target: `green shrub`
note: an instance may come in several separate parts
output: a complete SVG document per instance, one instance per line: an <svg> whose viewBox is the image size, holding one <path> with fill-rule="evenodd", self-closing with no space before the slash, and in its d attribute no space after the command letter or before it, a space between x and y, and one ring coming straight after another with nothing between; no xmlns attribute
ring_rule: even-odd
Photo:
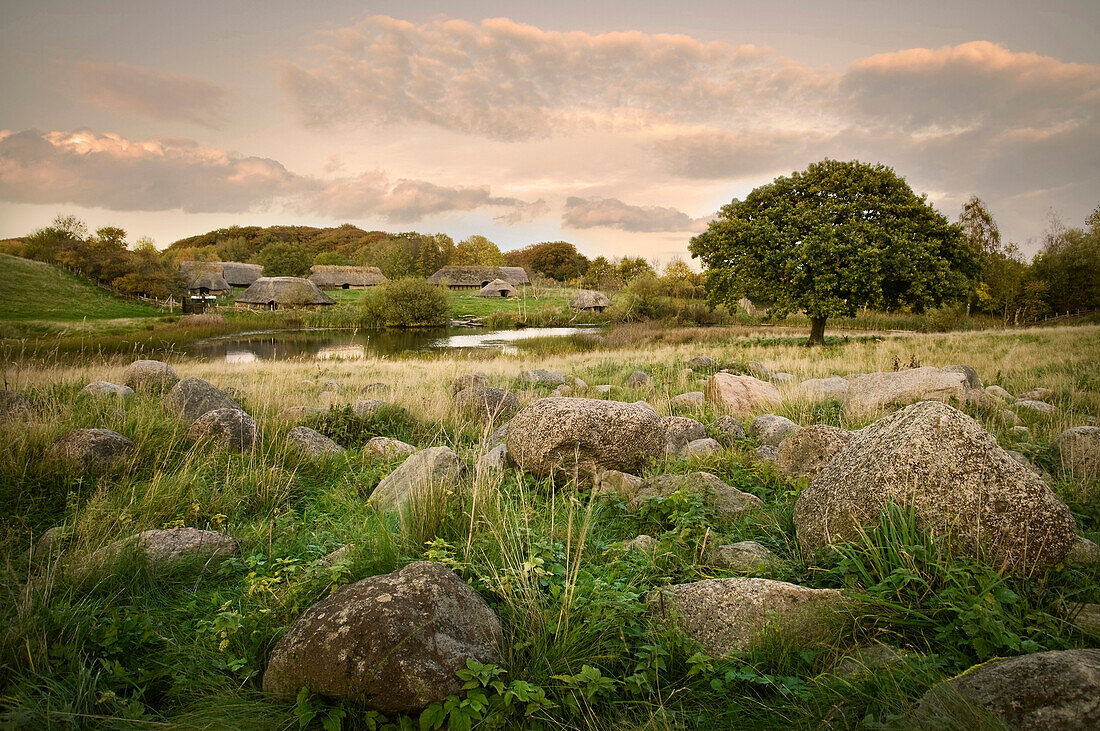
<svg viewBox="0 0 1100 731"><path fill-rule="evenodd" d="M402 328L427 327L443 327L449 322L449 303L446 289L417 278L403 278L387 282L375 288L363 301L368 320L380 326Z"/></svg>

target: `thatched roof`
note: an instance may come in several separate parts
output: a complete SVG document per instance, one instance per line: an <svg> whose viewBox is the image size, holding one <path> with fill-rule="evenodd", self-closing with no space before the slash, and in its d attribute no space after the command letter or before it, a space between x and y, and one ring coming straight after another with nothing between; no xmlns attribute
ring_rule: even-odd
<svg viewBox="0 0 1100 731"><path fill-rule="evenodd" d="M314 265L311 269L310 280L322 288L339 288L344 286L359 287L373 286L388 281L378 267L366 266Z"/></svg>
<svg viewBox="0 0 1100 731"><path fill-rule="evenodd" d="M242 286L246 287L250 285L258 279L263 276L263 268L261 265L236 262L220 262L222 269L222 273L227 283L233 286Z"/></svg>
<svg viewBox="0 0 1100 731"><path fill-rule="evenodd" d="M500 279L512 285L530 284L526 271L521 267L473 266L445 266L429 277L428 281L435 283L442 283L459 286L484 286L485 283Z"/></svg>
<svg viewBox="0 0 1100 731"><path fill-rule="evenodd" d="M226 292L231 288L223 275L221 263L214 262L180 261L179 266L180 275L184 282L187 289L191 291L205 289L211 292Z"/></svg>
<svg viewBox="0 0 1100 731"><path fill-rule="evenodd" d="M518 291L510 284L500 279L496 279L480 289L476 296L487 297L516 296Z"/></svg>
<svg viewBox="0 0 1100 731"><path fill-rule="evenodd" d="M579 290L570 302L570 308L581 310L607 307L611 305L611 301L607 296L600 292L592 290Z"/></svg>
<svg viewBox="0 0 1100 731"><path fill-rule="evenodd" d="M315 284L307 279L295 277L263 277L258 279L242 294L235 301L239 303L264 305L273 302L282 306L332 305L336 303L321 291Z"/></svg>

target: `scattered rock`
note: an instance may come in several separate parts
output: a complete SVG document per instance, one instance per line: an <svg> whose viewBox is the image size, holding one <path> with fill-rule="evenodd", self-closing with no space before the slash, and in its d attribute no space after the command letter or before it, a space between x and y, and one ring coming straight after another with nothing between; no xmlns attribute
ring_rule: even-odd
<svg viewBox="0 0 1100 731"><path fill-rule="evenodd" d="M1050 414L1055 411L1055 407L1048 403L1042 401L1025 399L1021 397L1014 402L1014 406L1017 410L1022 409L1041 414Z"/></svg>
<svg viewBox="0 0 1100 731"><path fill-rule="evenodd" d="M717 516L724 519L729 519L745 511L759 508L763 503L758 497L730 486L714 475L706 472L693 472L685 474L665 475L655 476L644 479L636 494L637 501L656 497L667 498L677 491L687 494L700 494L707 505L712 508Z"/></svg>
<svg viewBox="0 0 1100 731"><path fill-rule="evenodd" d="M636 388L650 385L651 381L650 376L646 373L644 371L636 370L628 376L624 383L626 387Z"/></svg>
<svg viewBox="0 0 1100 731"><path fill-rule="evenodd" d="M681 456L688 458L702 457L720 453L724 450L721 444L712 438L702 438L689 442L681 451Z"/></svg>
<svg viewBox="0 0 1100 731"><path fill-rule="evenodd" d="M111 430L96 428L91 429L74 429L70 431L53 444L47 452L47 458L58 460L81 470L90 471L106 469L120 460L133 448L134 444L131 440Z"/></svg>
<svg viewBox="0 0 1100 731"><path fill-rule="evenodd" d="M807 553L824 545L854 538L863 527L875 524L890 501L912 509L924 528L935 534L949 534L957 551L980 559L985 554L995 565L1026 573L1063 561L1076 535L1076 524L1068 508L1040 478L1010 457L976 421L954 408L938 402L923 402L905 408L853 433L845 447L833 457L799 496L793 512L798 539Z"/></svg>
<svg viewBox="0 0 1100 731"><path fill-rule="evenodd" d="M329 392L339 392L342 388L340 383L332 379L328 379L322 382L321 387L322 392L328 391Z"/></svg>
<svg viewBox="0 0 1100 731"><path fill-rule="evenodd" d="M712 358L705 356L695 356L687 363L692 369L701 370L712 369L717 367L717 363Z"/></svg>
<svg viewBox="0 0 1100 731"><path fill-rule="evenodd" d="M520 380L526 383L536 385L553 386L564 385L567 381L567 376L562 373L549 371L541 369L526 370L520 374Z"/></svg>
<svg viewBox="0 0 1100 731"><path fill-rule="evenodd" d="M772 376L772 372L762 363L757 361L750 361L747 365L747 370L749 374L763 380L770 380Z"/></svg>
<svg viewBox="0 0 1100 731"><path fill-rule="evenodd" d="M495 447L505 443L511 422L507 421L495 427L486 438L483 443L484 449L488 451Z"/></svg>
<svg viewBox="0 0 1100 731"><path fill-rule="evenodd" d="M380 510L402 510L411 503L441 498L444 492L455 487L463 471L463 464L449 447L439 446L418 451L411 455L398 467L381 481L367 501Z"/></svg>
<svg viewBox="0 0 1100 731"><path fill-rule="evenodd" d="M756 448L753 453L755 459L760 462L769 462L773 463L777 461L779 449L776 447L768 445L763 445Z"/></svg>
<svg viewBox="0 0 1100 731"><path fill-rule="evenodd" d="M547 398L537 400L523 408L512 420L507 437L508 452L513 460L531 473L545 476L560 471L570 474L575 470L596 471L603 469L633 471L647 460L661 458L665 444L665 434L660 416L648 406L612 401L572 398Z"/></svg>
<svg viewBox="0 0 1100 731"><path fill-rule="evenodd" d="M1076 536L1069 552L1066 557L1067 563L1085 566L1093 566L1100 565L1100 547L1094 542L1082 536Z"/></svg>
<svg viewBox="0 0 1100 731"><path fill-rule="evenodd" d="M488 388L490 384L488 376L480 371L462 375L454 379L451 388L452 395L464 390L471 388Z"/></svg>
<svg viewBox="0 0 1100 731"><path fill-rule="evenodd" d="M1053 443L1058 451L1062 468L1075 476L1084 480L1090 480L1100 476L1100 427L1092 426L1078 426L1066 430L1059 435Z"/></svg>
<svg viewBox="0 0 1100 731"><path fill-rule="evenodd" d="M416 447L403 441L383 436L379 436L371 439L365 444L363 450L366 454L387 459L402 456L407 456L412 454L417 451Z"/></svg>
<svg viewBox="0 0 1100 731"><path fill-rule="evenodd" d="M19 393L6 390L0 389L0 422L5 422L25 419L33 412L33 404L28 398Z"/></svg>
<svg viewBox="0 0 1100 731"><path fill-rule="evenodd" d="M1014 426L1009 429L1011 433L1018 436L1022 438L1027 438L1030 434L1030 430L1025 426Z"/></svg>
<svg viewBox="0 0 1100 731"><path fill-rule="evenodd" d="M1014 400L1014 398L1010 392L998 385L990 385L984 389L987 395L993 398L1003 401L1010 402Z"/></svg>
<svg viewBox="0 0 1100 731"><path fill-rule="evenodd" d="M781 372L776 372L771 375L770 381L775 384L785 384L792 383L795 379L792 373Z"/></svg>
<svg viewBox="0 0 1100 731"><path fill-rule="evenodd" d="M681 454L687 444L695 440L705 438L706 432L704 425L697 420L685 417L672 416L661 419L665 437L664 441L665 445L664 451L666 455L673 456Z"/></svg>
<svg viewBox="0 0 1100 731"><path fill-rule="evenodd" d="M123 372L123 384L131 388L136 392L158 394L162 393L170 389L180 381L179 377L172 367L166 363L155 360L138 360L131 363Z"/></svg>
<svg viewBox="0 0 1100 731"><path fill-rule="evenodd" d="M276 418L281 421L288 423L299 423L311 420L326 413L326 410L317 407L309 406L294 406L283 410L278 414Z"/></svg>
<svg viewBox="0 0 1100 731"><path fill-rule="evenodd" d="M750 649L773 631L797 646L806 647L830 640L835 636L835 619L847 604L844 596L838 590L805 588L790 583L757 578L719 578L665 587L654 591L647 597L651 612L667 623L678 627L714 657L724 657Z"/></svg>
<svg viewBox="0 0 1100 731"><path fill-rule="evenodd" d="M1090 603L1078 604L1072 607L1070 615L1072 624L1086 634L1095 637L1100 637L1100 604Z"/></svg>
<svg viewBox="0 0 1100 731"><path fill-rule="evenodd" d="M329 567L345 562L351 559L351 555L354 549L354 544L346 544L330 552L320 559L319 563L324 566Z"/></svg>
<svg viewBox="0 0 1100 731"><path fill-rule="evenodd" d="M973 390L984 390L984 385L977 373L970 365L951 365L945 366L942 370L946 372L956 373L960 373L964 375L966 388Z"/></svg>
<svg viewBox="0 0 1100 731"><path fill-rule="evenodd" d="M453 402L458 408L477 413L478 415L492 419L496 418L502 415L509 415L518 410L520 405L516 395L503 389L488 387L466 388L453 395Z"/></svg>
<svg viewBox="0 0 1100 731"><path fill-rule="evenodd" d="M1053 398L1055 394L1052 389L1039 387L1028 391L1020 395L1018 398L1024 400L1030 400L1046 402Z"/></svg>
<svg viewBox="0 0 1100 731"><path fill-rule="evenodd" d="M476 472L479 474L484 474L492 472L502 472L507 468L508 457L506 445L502 444L495 447L480 458L476 465Z"/></svg>
<svg viewBox="0 0 1100 731"><path fill-rule="evenodd" d="M252 451L258 439L258 427L253 418L239 408L219 408L205 413L193 422L187 432L188 438L195 440L208 439L226 448L243 452Z"/></svg>
<svg viewBox="0 0 1100 731"><path fill-rule="evenodd" d="M674 409L690 409L699 407L705 404L705 394L700 391L693 391L678 395L670 399L670 406Z"/></svg>
<svg viewBox="0 0 1100 731"><path fill-rule="evenodd" d="M1010 427L1014 427L1020 425L1021 421L1018 415L1014 412L1007 408L1001 410L999 414L1001 421Z"/></svg>
<svg viewBox="0 0 1100 731"><path fill-rule="evenodd" d="M820 471L847 443L851 436L851 432L832 426L819 424L799 429L789 436L779 445L776 460L777 471L785 478L805 477L812 480Z"/></svg>
<svg viewBox="0 0 1100 731"><path fill-rule="evenodd" d="M610 394L613 389L613 386L608 384L602 384L600 385L596 385L593 390L597 393L602 394Z"/></svg>
<svg viewBox="0 0 1100 731"><path fill-rule="evenodd" d="M744 417L759 409L771 407L780 404L781 396L777 388L772 384L747 375L735 375L727 373L716 373L707 381L706 397L709 402L725 409L735 416Z"/></svg>
<svg viewBox="0 0 1100 731"><path fill-rule="evenodd" d="M964 725L977 721L979 717L968 706L977 707L994 716L1009 728L1042 731L1092 730L1100 727L1100 649L1043 652L996 660L975 667L954 678L934 687L922 697L914 715L918 727L941 726L953 718Z"/></svg>
<svg viewBox="0 0 1100 731"><path fill-rule="evenodd" d="M104 381L94 381L82 388L78 395L92 397L112 397L120 399L124 399L128 398L134 394L134 390L128 386L119 385Z"/></svg>
<svg viewBox="0 0 1100 731"><path fill-rule="evenodd" d="M1048 483L1054 482L1052 476L1047 473L1042 469L1031 462L1028 457L1021 452L1012 450L1006 450L1006 453L1016 461Z"/></svg>
<svg viewBox="0 0 1100 731"><path fill-rule="evenodd" d="M897 661L902 657L895 648L880 642L875 642L869 646L859 647L844 657L833 669L834 674L843 678L851 679L889 665Z"/></svg>
<svg viewBox="0 0 1100 731"><path fill-rule="evenodd" d="M850 385L847 379L836 376L831 376L823 379L809 379L800 383L798 388L801 396L816 400L831 400L840 401L844 400L849 390Z"/></svg>
<svg viewBox="0 0 1100 731"><path fill-rule="evenodd" d="M954 398L961 401L965 394L966 376L962 373L946 371L931 366L899 371L863 374L849 378L849 389L844 403L843 412L847 417L860 417L894 404L908 404L918 401L947 401Z"/></svg>
<svg viewBox="0 0 1100 731"><path fill-rule="evenodd" d="M353 415L363 419L369 419L388 406L387 402L379 400L357 400L351 407Z"/></svg>
<svg viewBox="0 0 1100 731"><path fill-rule="evenodd" d="M759 573L776 568L782 563L778 556L764 546L754 541L743 541L737 543L715 547L709 552L708 563L713 566L747 574Z"/></svg>
<svg viewBox="0 0 1100 731"><path fill-rule="evenodd" d="M739 421L732 416L724 415L715 420L712 425L722 439L722 440L731 445L737 440L743 439L747 438L747 434Z"/></svg>
<svg viewBox="0 0 1100 731"><path fill-rule="evenodd" d="M266 692L291 701L305 685L321 696L358 702L385 713L413 713L462 690L462 682L455 673L465 668L468 658L487 664L500 664L503 635L499 619L480 596L451 570L436 563L419 561L393 573L369 578L344 586L306 611L277 643L269 659L262 684Z"/></svg>
<svg viewBox="0 0 1100 731"><path fill-rule="evenodd" d="M367 393L387 394L391 392L391 386L385 383L379 382L372 383L369 383L362 387L362 392Z"/></svg>
<svg viewBox="0 0 1100 731"><path fill-rule="evenodd" d="M571 396L573 391L573 387L566 385L561 385L552 390L552 396Z"/></svg>
<svg viewBox="0 0 1100 731"><path fill-rule="evenodd" d="M55 526L44 531L28 550L26 554L27 558L34 562L38 562L47 558L52 554L59 551L60 546L65 537L65 529L61 526Z"/></svg>
<svg viewBox="0 0 1100 731"><path fill-rule="evenodd" d="M650 535L642 534L633 539L626 541L623 545L624 550L629 551L636 551L641 553L650 554L654 552L659 545L659 541Z"/></svg>
<svg viewBox="0 0 1100 731"><path fill-rule="evenodd" d="M287 435L288 442L293 446L311 458L319 458L342 454L347 450L331 439L315 430L305 426L297 426L289 431Z"/></svg>
<svg viewBox="0 0 1100 731"><path fill-rule="evenodd" d="M798 431L800 426L788 418L770 414L765 414L755 418L750 425L749 434L763 444L769 446L778 447L784 439Z"/></svg>
<svg viewBox="0 0 1100 731"><path fill-rule="evenodd" d="M158 569L170 569L187 562L203 560L208 564L215 563L237 554L241 548L239 542L230 536L219 532L184 527L174 529L148 530L131 537L112 542L89 555L74 568L78 576L98 568L105 568L116 561L125 551L136 549L149 565Z"/></svg>
<svg viewBox="0 0 1100 731"><path fill-rule="evenodd" d="M638 493L642 485L642 478L634 475L615 470L603 470L598 474L594 488L597 495L609 494L619 496L629 505L636 505Z"/></svg>
<svg viewBox="0 0 1100 731"><path fill-rule="evenodd" d="M164 406L191 424L209 411L228 409L242 410L239 404L218 388L207 382L196 377L188 377L176 383L164 398Z"/></svg>

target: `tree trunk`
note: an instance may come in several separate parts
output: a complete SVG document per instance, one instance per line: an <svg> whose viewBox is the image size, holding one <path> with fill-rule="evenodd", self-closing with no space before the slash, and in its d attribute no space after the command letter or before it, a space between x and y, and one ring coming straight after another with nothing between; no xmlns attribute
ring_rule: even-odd
<svg viewBox="0 0 1100 731"><path fill-rule="evenodd" d="M811 317L811 329L809 338L805 344L808 347L824 345L824 334L826 321L826 317Z"/></svg>

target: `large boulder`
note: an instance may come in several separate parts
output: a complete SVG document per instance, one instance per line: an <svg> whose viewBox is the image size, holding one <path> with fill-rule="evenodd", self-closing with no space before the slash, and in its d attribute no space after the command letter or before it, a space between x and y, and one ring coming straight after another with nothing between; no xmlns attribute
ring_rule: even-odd
<svg viewBox="0 0 1100 731"><path fill-rule="evenodd" d="M90 429L72 429L51 446L47 454L48 458L60 461L80 470L93 471L107 468L119 461L133 448L134 444L130 439L108 429L94 428Z"/></svg>
<svg viewBox="0 0 1100 731"><path fill-rule="evenodd" d="M705 426L697 420L685 417L672 416L661 419L665 437L665 454L671 456L679 455L690 442L706 437Z"/></svg>
<svg viewBox="0 0 1100 731"><path fill-rule="evenodd" d="M904 408L853 434L844 448L829 461L799 497L793 512L799 542L807 552L827 544L854 539L862 528L876 523L887 504L896 503L913 510L920 524L934 535L950 535L956 550L975 557L986 557L998 566L1025 573L1063 561L1076 536L1076 525L1068 508L1039 477L1011 457L976 421L951 406L938 402L923 402Z"/></svg>
<svg viewBox="0 0 1100 731"><path fill-rule="evenodd" d="M180 379L172 367L166 363L155 360L138 360L131 363L123 372L123 384L137 392L157 394L162 393L173 387Z"/></svg>
<svg viewBox="0 0 1100 731"><path fill-rule="evenodd" d="M790 583L757 578L719 578L665 587L651 592L648 598L650 611L666 623L676 626L701 645L706 652L715 657L723 657L748 650L770 634L776 634L797 646L807 647L835 638L835 619L848 603L838 590L805 588Z"/></svg>
<svg viewBox="0 0 1100 731"><path fill-rule="evenodd" d="M441 446L421 450L412 454L395 470L382 479L367 502L382 510L402 510L411 503L440 498L446 490L454 487L463 471L463 464L449 447Z"/></svg>
<svg viewBox="0 0 1100 731"><path fill-rule="evenodd" d="M813 400L828 400L843 401L847 394L850 387L848 379L837 376L832 376L822 379L809 379L800 383L798 387L800 395Z"/></svg>
<svg viewBox="0 0 1100 731"><path fill-rule="evenodd" d="M507 416L519 409L520 404L515 394L503 389L479 386L463 389L454 394L453 401L458 408L475 413L482 417L496 418L502 415Z"/></svg>
<svg viewBox="0 0 1100 731"><path fill-rule="evenodd" d="M88 383L77 395L95 398L106 397L122 399L128 398L134 394L134 390L128 386L115 384L105 381L96 381Z"/></svg>
<svg viewBox="0 0 1100 731"><path fill-rule="evenodd" d="M1077 477L1087 480L1100 476L1100 427L1092 426L1079 426L1065 430L1056 438L1054 445L1058 451L1063 469Z"/></svg>
<svg viewBox="0 0 1100 731"><path fill-rule="evenodd" d="M750 425L749 434L763 444L769 446L778 447L786 438L800 429L799 425L786 417L770 414L765 414L755 418Z"/></svg>
<svg viewBox="0 0 1100 731"><path fill-rule="evenodd" d="M662 475L645 478L636 494L637 501L655 497L666 498L677 492L702 495L705 503L721 518L729 519L745 511L755 509L762 505L760 498L732 487L713 474L702 472L694 472L685 474Z"/></svg>
<svg viewBox="0 0 1100 731"><path fill-rule="evenodd" d="M219 408L205 413L196 419L187 430L187 437L194 440L209 440L224 448L247 453L253 449L258 439L258 427L253 418L239 408Z"/></svg>
<svg viewBox="0 0 1100 731"><path fill-rule="evenodd" d="M843 413L849 417L858 417L873 413L889 405L910 403L929 400L946 401L953 399L962 400L967 390L965 374L933 367L923 367L893 372L870 373L849 377L849 389L844 402Z"/></svg>
<svg viewBox="0 0 1100 731"><path fill-rule="evenodd" d="M5 389L0 389L0 423L25 419L32 413L33 405L31 401L25 396L17 392L9 391Z"/></svg>
<svg viewBox="0 0 1100 731"><path fill-rule="evenodd" d="M208 412L220 409L231 409L242 410L239 404L215 386L197 377L188 377L175 384L164 398L164 406L188 422L193 422Z"/></svg>
<svg viewBox="0 0 1100 731"><path fill-rule="evenodd" d="M804 477L812 480L820 471L847 443L851 436L850 432L833 426L817 424L800 429L784 439L779 446L776 461L776 467L781 476L788 478Z"/></svg>
<svg viewBox="0 0 1100 731"><path fill-rule="evenodd" d="M665 436L661 417L646 404L573 398L548 398L536 400L525 407L511 421L507 437L508 452L513 461L530 473L547 476L559 471L570 473L579 468L587 472L610 468L630 473L638 468L647 460L660 458L664 452Z"/></svg>
<svg viewBox="0 0 1100 731"><path fill-rule="evenodd" d="M739 375L719 372L708 378L706 389L707 401L724 409L734 416L744 417L758 410L778 405L782 399L780 393L774 384L746 375Z"/></svg>
<svg viewBox="0 0 1100 731"><path fill-rule="evenodd" d="M979 720L988 713L1009 728L1030 731L1089 731L1100 728L1100 648L1043 652L996 660L978 666L933 688L923 696L916 710L914 719L919 727L960 727Z"/></svg>
<svg viewBox="0 0 1100 731"><path fill-rule="evenodd" d="M368 578L340 588L331 596L310 607L289 629L272 651L262 682L265 691L291 701L303 687L328 698L357 702L385 713L413 713L462 690L463 684L456 674L470 659L487 664L500 664L503 635L499 619L485 601L449 568L421 560L392 573Z"/></svg>
<svg viewBox="0 0 1100 731"><path fill-rule="evenodd" d="M327 457L345 453L345 449L330 438L311 428L304 426L297 426L289 431L287 435L288 443L295 449L307 456L314 459Z"/></svg>

